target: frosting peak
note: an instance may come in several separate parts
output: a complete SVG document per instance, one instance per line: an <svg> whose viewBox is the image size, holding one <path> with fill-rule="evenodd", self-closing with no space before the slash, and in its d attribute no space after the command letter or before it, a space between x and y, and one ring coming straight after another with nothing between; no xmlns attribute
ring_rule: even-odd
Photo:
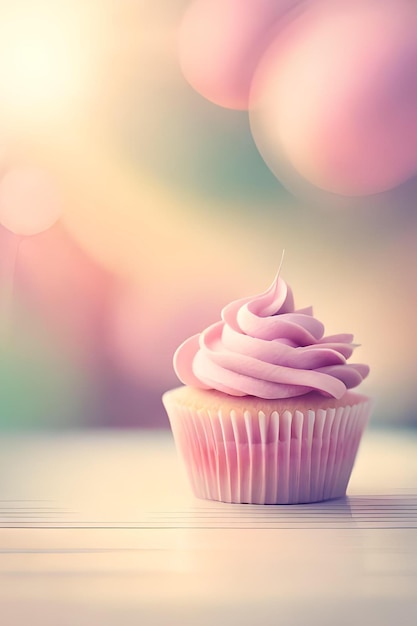
<svg viewBox="0 0 417 626"><path fill-rule="evenodd" d="M250 395L266 399L276 399L300 396L315 390L325 396L340 398L347 389L358 386L369 373L368 366L361 364L348 364L347 360L356 347L351 334L339 334L325 337L323 324L313 316L312 307L295 310L292 290L278 274L269 289L260 295L233 301L222 310L221 321L210 326L200 334L192 336L179 347L174 356L174 367L177 375L184 384L203 389L213 389L235 396Z"/></svg>

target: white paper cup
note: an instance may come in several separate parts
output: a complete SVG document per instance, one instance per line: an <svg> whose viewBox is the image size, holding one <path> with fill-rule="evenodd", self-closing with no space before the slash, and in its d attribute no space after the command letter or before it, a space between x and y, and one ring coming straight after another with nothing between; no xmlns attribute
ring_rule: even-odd
<svg viewBox="0 0 417 626"><path fill-rule="evenodd" d="M294 401L262 401L262 410L257 408L260 402L252 398L230 398L224 394L191 389L191 396L185 387L166 393L163 399L170 421L177 448L183 460L195 495L200 498L233 503L272 504L290 504L316 502L345 496L362 434L368 421L373 403L368 397L350 391L340 400L319 399L325 407L308 408L305 399L300 399L300 409L293 408ZM234 401L236 408L230 408Z"/></svg>

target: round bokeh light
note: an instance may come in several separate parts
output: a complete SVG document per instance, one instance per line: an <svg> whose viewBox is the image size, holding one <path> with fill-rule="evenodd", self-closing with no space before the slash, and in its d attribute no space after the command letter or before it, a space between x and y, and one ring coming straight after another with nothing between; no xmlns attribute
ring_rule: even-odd
<svg viewBox="0 0 417 626"><path fill-rule="evenodd" d="M181 68L185 77L195 90L209 100L221 106L238 109L247 109L252 78L259 60L285 16L300 4L301 0L221 0L195 0L188 8L183 18L179 33L179 54Z"/></svg>
<svg viewBox="0 0 417 626"><path fill-rule="evenodd" d="M8 170L0 182L0 223L14 234L19 235L34 235L42 232L53 226L60 216L62 211L62 199L58 187L52 177L42 170L28 167L22 167Z"/></svg>
<svg viewBox="0 0 417 626"><path fill-rule="evenodd" d="M387 0L383 5L373 0L320 2L288 26L284 38L277 38L265 54L254 79L251 97L251 130L259 151L277 177L281 178L282 159L287 159L295 170L310 183L327 191L348 196L376 194L395 187L412 177L417 171L417 77L415 70L417 63L417 13L407 0Z"/></svg>

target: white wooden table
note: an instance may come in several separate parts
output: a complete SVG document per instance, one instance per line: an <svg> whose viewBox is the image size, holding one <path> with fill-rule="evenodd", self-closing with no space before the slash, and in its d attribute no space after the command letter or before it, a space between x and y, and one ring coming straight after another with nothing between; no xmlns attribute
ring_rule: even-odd
<svg viewBox="0 0 417 626"><path fill-rule="evenodd" d="M321 504L290 506L240 506L194 500L175 452L170 432L110 431L0 436L0 626L48 626L261 625L397 626L417 624L417 433L369 431L365 435L346 499Z"/></svg>

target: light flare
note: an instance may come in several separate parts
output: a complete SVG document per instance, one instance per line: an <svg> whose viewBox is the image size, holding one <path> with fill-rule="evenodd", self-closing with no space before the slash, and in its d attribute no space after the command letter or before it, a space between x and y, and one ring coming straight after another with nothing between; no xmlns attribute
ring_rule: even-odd
<svg viewBox="0 0 417 626"><path fill-rule="evenodd" d="M95 10L98 6L96 2L88 3L88 10L77 0L71 3L66 1L54 2L40 1L8 3L0 9L0 112L3 123L38 123L52 118L73 116L85 106L95 79L102 26L94 17Z"/></svg>

